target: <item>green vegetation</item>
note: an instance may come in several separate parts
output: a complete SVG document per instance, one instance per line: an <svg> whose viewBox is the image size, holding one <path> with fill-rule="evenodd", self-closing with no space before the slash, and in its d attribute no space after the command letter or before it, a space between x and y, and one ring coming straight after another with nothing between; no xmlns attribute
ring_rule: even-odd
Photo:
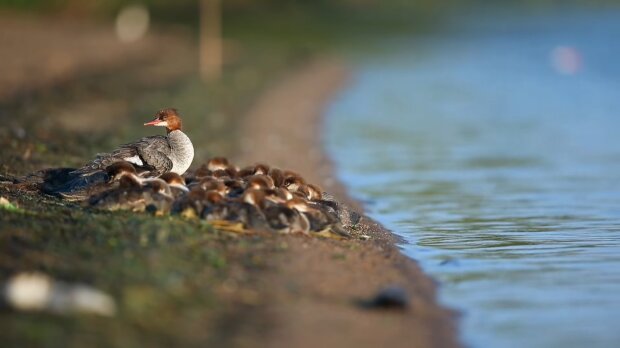
<svg viewBox="0 0 620 348"><path fill-rule="evenodd" d="M0 273L4 275L22 271L41 271L63 281L86 283L110 293L116 300L120 311L114 319L85 316L55 316L43 313L19 313L4 310L0 312L0 325L4 328L2 336L3 346L90 347L104 346L141 347L191 346L208 343L219 345L227 338L226 323L213 322L212 318L229 316L238 311L249 311L262 301L256 294L257 279L267 265L263 259L253 256L259 252L267 252L276 258L280 248L269 246L269 238L257 236L240 238L234 234L218 232L199 220L189 221L174 217L155 217L143 214L94 212L69 204L67 205L35 195L13 193L8 198L21 206L21 211L9 210L0 211ZM245 294L234 301L221 301L231 291ZM239 315L239 321L248 317Z"/></svg>

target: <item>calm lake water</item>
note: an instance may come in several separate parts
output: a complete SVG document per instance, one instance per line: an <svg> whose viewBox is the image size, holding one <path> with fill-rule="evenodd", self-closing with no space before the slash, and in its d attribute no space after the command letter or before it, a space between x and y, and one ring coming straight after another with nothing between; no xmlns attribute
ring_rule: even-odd
<svg viewBox="0 0 620 348"><path fill-rule="evenodd" d="M495 16L491 20L483 16L453 21L440 33L390 42L385 53L358 60L352 84L329 109L325 145L337 163L339 175L355 195L367 204L369 214L406 239L403 251L421 262L424 269L439 281L441 301L463 313L460 325L464 343L477 347L620 347L620 11L608 11Z"/></svg>

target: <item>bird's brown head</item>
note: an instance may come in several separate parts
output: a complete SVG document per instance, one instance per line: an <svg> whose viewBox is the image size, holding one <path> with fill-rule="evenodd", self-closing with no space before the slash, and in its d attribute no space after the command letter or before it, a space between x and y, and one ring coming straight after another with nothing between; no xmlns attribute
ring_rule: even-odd
<svg viewBox="0 0 620 348"><path fill-rule="evenodd" d="M135 176L137 173L135 167L131 163L124 161L118 161L106 167L106 171L111 181L117 181L123 176L128 176L132 175Z"/></svg>
<svg viewBox="0 0 620 348"><path fill-rule="evenodd" d="M160 176L160 179L164 180L167 184L172 184L181 186L185 186L185 180L179 174L172 172L167 172L169 173L165 173Z"/></svg>
<svg viewBox="0 0 620 348"><path fill-rule="evenodd" d="M243 202L254 206L258 208L263 208L265 203L265 193L263 190L255 189L249 189L244 192L241 198Z"/></svg>
<svg viewBox="0 0 620 348"><path fill-rule="evenodd" d="M157 112L153 121L145 123L144 126L161 126L166 127L168 133L175 130L181 130L182 124L180 117L177 110L173 108L167 108L161 110Z"/></svg>

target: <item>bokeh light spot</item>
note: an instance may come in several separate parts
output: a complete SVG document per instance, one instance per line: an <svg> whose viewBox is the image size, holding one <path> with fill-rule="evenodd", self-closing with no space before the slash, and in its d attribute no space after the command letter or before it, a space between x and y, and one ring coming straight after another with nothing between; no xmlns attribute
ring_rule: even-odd
<svg viewBox="0 0 620 348"><path fill-rule="evenodd" d="M119 13L116 19L116 32L118 39L122 42L134 42L140 40L148 32L150 19L148 10L145 6L139 5L131 5L123 8Z"/></svg>

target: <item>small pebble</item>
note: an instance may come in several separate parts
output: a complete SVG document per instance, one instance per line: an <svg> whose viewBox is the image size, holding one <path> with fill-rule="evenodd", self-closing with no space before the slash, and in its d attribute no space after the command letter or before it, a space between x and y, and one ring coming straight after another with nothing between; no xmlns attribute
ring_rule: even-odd
<svg viewBox="0 0 620 348"><path fill-rule="evenodd" d="M116 312L116 305L114 299L109 295L87 285L66 283L54 279L45 274L39 273L19 273L10 278L4 285L3 302L16 310L23 311L45 311L59 314L82 313L89 313L104 316L113 316Z"/></svg>

